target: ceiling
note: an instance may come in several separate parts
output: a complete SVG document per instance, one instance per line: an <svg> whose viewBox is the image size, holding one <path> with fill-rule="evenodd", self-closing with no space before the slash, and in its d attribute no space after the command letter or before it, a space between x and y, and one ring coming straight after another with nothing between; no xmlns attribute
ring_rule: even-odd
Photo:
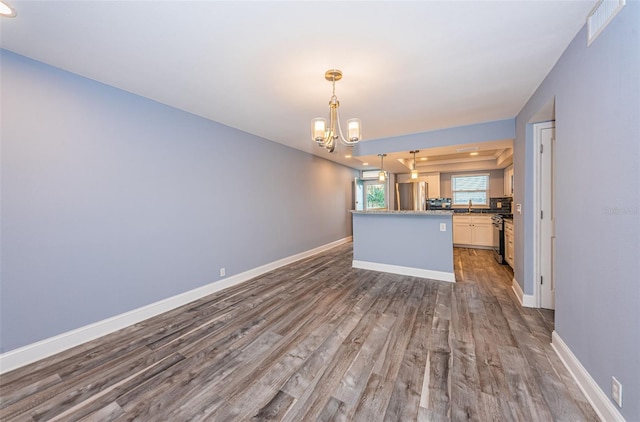
<svg viewBox="0 0 640 422"><path fill-rule="evenodd" d="M478 143L423 149L416 152L415 168L421 173L502 169L513 163L513 139L505 139ZM413 155L407 151L386 153L384 160L384 170L393 173L410 173L414 166ZM362 169L380 169L380 157L376 154L356 157L360 162L368 164Z"/></svg>
<svg viewBox="0 0 640 422"><path fill-rule="evenodd" d="M332 155L315 145L310 138L310 119L327 115L332 85L323 78L326 70L336 67L344 72L344 78L335 85L343 120L359 116L363 127L363 141L511 118L519 112L584 23L596 1L490 1L359 2L133 1L32 1L8 0L18 14L15 18L0 18L0 44L2 48L274 141L362 170L368 157L345 158L349 148L340 145ZM409 158L408 153L388 157L388 162L398 163ZM504 146L489 149L496 162ZM431 163L419 165L433 170ZM441 154L457 154L453 149ZM422 151L435 158L435 152Z"/></svg>

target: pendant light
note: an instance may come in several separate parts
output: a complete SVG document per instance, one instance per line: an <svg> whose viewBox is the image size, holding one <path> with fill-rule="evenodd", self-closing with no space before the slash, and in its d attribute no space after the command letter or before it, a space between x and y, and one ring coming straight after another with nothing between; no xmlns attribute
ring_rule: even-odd
<svg viewBox="0 0 640 422"><path fill-rule="evenodd" d="M379 176L379 181L383 182L384 181L386 180L386 175L383 166L383 160L386 155L387 154L378 154L379 157L380 155L381 161Z"/></svg>
<svg viewBox="0 0 640 422"><path fill-rule="evenodd" d="M412 154L413 154L413 166L411 172L411 178L413 179L417 179L418 177L418 171L416 167L416 153L420 152L418 151L420 150L414 150L409 152Z"/></svg>

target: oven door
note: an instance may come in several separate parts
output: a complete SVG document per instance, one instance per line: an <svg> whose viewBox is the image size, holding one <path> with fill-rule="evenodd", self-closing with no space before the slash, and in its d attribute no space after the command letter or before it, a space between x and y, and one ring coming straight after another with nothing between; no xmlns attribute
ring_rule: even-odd
<svg viewBox="0 0 640 422"><path fill-rule="evenodd" d="M493 226L494 231L493 234L493 249L495 258L498 263L503 264L503 248L501 248L501 244L504 244L503 237L503 232L501 224L494 223Z"/></svg>

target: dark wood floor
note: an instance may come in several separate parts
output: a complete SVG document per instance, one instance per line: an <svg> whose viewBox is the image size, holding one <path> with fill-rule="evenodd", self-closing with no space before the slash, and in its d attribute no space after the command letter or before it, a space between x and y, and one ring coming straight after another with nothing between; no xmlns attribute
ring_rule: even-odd
<svg viewBox="0 0 640 422"><path fill-rule="evenodd" d="M0 421L76 420L117 421L275 420L514 421L590 421L598 418L549 345L553 326L553 312L519 307L510 288L512 274L509 268L496 264L488 250L455 249L456 283L447 283L351 268L351 243L283 268L71 350L1 376L0 382Z"/></svg>

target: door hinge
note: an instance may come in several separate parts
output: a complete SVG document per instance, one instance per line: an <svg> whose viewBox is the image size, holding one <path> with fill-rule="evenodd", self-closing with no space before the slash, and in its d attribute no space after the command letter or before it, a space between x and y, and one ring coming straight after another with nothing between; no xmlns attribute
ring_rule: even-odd
<svg viewBox="0 0 640 422"><path fill-rule="evenodd" d="M543 144L540 144L540 153L543 153Z"/></svg>
<svg viewBox="0 0 640 422"><path fill-rule="evenodd" d="M543 219L543 210L541 210L540 215L540 219Z"/></svg>
<svg viewBox="0 0 640 422"><path fill-rule="evenodd" d="M542 286L543 282L543 276L540 276L540 283Z"/></svg>

